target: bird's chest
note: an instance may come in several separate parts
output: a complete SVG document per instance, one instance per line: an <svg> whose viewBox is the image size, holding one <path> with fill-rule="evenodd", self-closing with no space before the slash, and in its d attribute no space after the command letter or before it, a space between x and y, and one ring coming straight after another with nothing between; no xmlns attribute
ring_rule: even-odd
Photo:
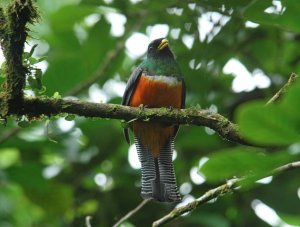
<svg viewBox="0 0 300 227"><path fill-rule="evenodd" d="M130 106L138 106L142 104L151 107L169 107L171 106L175 108L181 108L182 98L182 82L175 77L161 76L148 76L143 74L140 78L130 101Z"/></svg>

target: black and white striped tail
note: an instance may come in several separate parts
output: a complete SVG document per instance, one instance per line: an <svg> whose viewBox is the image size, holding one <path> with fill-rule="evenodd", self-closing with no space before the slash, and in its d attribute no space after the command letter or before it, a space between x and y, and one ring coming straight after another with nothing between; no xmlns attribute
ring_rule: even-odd
<svg viewBox="0 0 300 227"><path fill-rule="evenodd" d="M174 138L170 138L168 142L160 151L160 157L154 158L149 150L143 147L141 143L135 137L135 142L140 162L141 162L142 178L142 185L141 194L143 198L152 198L159 201L164 202L175 202L181 200L177 187L175 174L173 165L172 161L172 157L174 144Z"/></svg>

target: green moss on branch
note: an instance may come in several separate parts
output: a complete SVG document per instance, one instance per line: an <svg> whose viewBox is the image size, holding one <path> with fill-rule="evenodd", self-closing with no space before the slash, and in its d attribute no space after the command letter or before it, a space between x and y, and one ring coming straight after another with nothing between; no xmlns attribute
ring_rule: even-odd
<svg viewBox="0 0 300 227"><path fill-rule="evenodd" d="M23 105L23 90L25 85L27 69L23 66L22 57L24 46L27 36L27 31L26 25L29 23L33 23L38 17L37 11L30 0L13 0L6 11L0 10L0 26L1 36L0 42L6 61L6 80L3 85L4 91L1 95L2 100L1 105L0 116L5 117L11 113L18 113Z"/></svg>
<svg viewBox="0 0 300 227"><path fill-rule="evenodd" d="M74 100L53 99L47 98L33 98L29 99L25 99L23 108L21 114L27 115L29 118L38 117L42 115L50 116L62 113L75 114L80 116L116 119L128 121L134 120L138 121L155 122L159 122L163 124L183 124L203 126L209 127L219 133L225 139L242 144L248 145L250 144L239 135L238 127L220 114L210 112L206 110L192 108L179 110L176 109L170 110L163 108L137 108L113 104L102 104L78 101Z"/></svg>

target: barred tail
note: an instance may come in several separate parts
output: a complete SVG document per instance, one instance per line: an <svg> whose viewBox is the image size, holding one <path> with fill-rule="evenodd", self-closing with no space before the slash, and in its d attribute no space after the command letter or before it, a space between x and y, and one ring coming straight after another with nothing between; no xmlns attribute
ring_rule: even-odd
<svg viewBox="0 0 300 227"><path fill-rule="evenodd" d="M135 142L138 153L139 159L141 163L142 177L142 187L141 194L143 198L152 198L159 201L164 202L173 202L181 200L177 187L175 174L173 165L172 161L172 157L174 144L174 138L170 138L167 144L162 148L161 148L159 157L154 158L149 150L143 147L143 146L135 137Z"/></svg>

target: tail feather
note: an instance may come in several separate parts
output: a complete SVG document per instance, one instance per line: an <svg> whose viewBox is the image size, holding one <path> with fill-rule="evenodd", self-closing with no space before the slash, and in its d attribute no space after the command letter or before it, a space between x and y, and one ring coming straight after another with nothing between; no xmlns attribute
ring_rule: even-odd
<svg viewBox="0 0 300 227"><path fill-rule="evenodd" d="M172 161L172 157L174 144L174 138L170 138L167 144L162 148L161 148L159 157L153 157L150 151L147 149L135 138L135 142L138 153L139 159L141 163L142 177L142 187L141 194L143 198L152 198L164 202L171 202L180 201L181 199L177 189L176 180L174 169Z"/></svg>

